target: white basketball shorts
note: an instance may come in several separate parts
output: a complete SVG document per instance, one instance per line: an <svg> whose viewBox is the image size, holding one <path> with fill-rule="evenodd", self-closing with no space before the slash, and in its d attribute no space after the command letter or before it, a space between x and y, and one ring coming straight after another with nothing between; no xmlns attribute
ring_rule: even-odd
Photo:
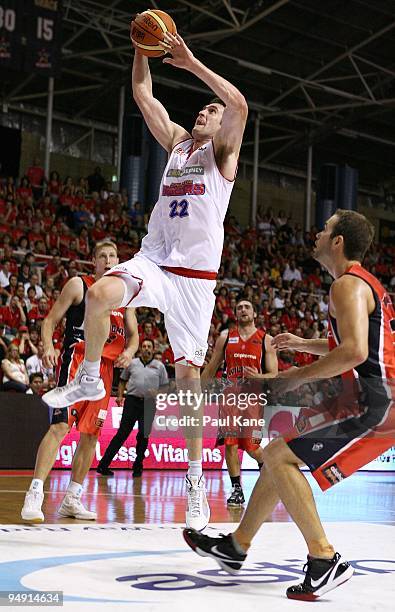
<svg viewBox="0 0 395 612"><path fill-rule="evenodd" d="M164 320L170 344L174 353L175 362L199 367L203 365L207 349L207 341L215 300L214 290L216 286L216 281L182 276L172 273L161 268L142 254L137 254L134 258L115 266L104 275L120 276L124 280L126 289L123 300L119 307L149 307L159 309L164 315Z"/></svg>

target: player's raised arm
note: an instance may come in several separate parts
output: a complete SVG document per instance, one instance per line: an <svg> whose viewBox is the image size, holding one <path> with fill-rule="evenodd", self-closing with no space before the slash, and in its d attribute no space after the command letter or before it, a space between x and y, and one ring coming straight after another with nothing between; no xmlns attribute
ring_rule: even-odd
<svg viewBox="0 0 395 612"><path fill-rule="evenodd" d="M222 118L221 129L215 134L214 145L221 172L228 178L233 179L235 172L248 113L248 105L242 93L228 81L208 68L194 56L179 34L173 35L168 32L164 35L165 42L171 46L170 52L173 57L165 58L163 62L189 71L202 80L226 105Z"/></svg>
<svg viewBox="0 0 395 612"><path fill-rule="evenodd" d="M172 121L163 105L153 96L152 87L152 81L148 62L148 58L144 56L135 48L135 52L132 73L132 88L133 96L144 118L149 129L158 142L169 152L170 152L177 143L191 137L189 133L183 128Z"/></svg>

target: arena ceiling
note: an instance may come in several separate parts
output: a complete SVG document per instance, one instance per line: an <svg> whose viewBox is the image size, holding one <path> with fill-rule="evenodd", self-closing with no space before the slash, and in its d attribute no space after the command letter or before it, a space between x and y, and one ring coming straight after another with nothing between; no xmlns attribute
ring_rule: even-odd
<svg viewBox="0 0 395 612"><path fill-rule="evenodd" d="M129 93L131 49L129 27L131 16L149 7L165 10L173 16L179 31L197 56L211 68L232 81L246 96L251 112L241 155L242 160L252 164L255 117L258 112L260 117L260 164L267 169L284 167L305 173L308 144L313 144L314 170L323 162L341 162L360 169L360 183L374 187L394 177L395 125L395 25L393 0L333 0L325 2L314 0L92 0L63 0L63 55L61 76L55 80L54 111L83 123L92 120L116 127L118 121L119 91L122 84ZM173 119L190 129L197 111L207 99L208 93L200 81L188 73L152 59L151 64L155 94L167 107ZM47 84L43 77L9 74L6 87L2 86L3 101L13 108L46 108ZM134 111L128 95L128 111Z"/></svg>

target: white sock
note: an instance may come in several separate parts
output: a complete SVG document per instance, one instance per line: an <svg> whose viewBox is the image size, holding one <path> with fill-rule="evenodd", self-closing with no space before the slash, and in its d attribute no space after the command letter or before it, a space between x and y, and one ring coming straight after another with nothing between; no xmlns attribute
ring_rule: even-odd
<svg viewBox="0 0 395 612"><path fill-rule="evenodd" d="M71 480L68 486L67 493L69 493L79 498L81 497L83 489L82 485Z"/></svg>
<svg viewBox="0 0 395 612"><path fill-rule="evenodd" d="M43 484L44 484L43 480L37 478L33 478L29 489L40 493L43 493Z"/></svg>
<svg viewBox="0 0 395 612"><path fill-rule="evenodd" d="M189 464L188 473L189 476L200 477L202 474L202 460L189 460Z"/></svg>
<svg viewBox="0 0 395 612"><path fill-rule="evenodd" d="M85 359L84 358L83 364L83 368L88 375L92 377L96 377L96 378L100 377L100 365L101 361L100 360L91 362Z"/></svg>

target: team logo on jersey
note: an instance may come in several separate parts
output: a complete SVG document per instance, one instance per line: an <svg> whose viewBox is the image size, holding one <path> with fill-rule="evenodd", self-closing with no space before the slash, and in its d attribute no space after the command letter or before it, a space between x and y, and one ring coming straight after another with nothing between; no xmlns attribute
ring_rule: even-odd
<svg viewBox="0 0 395 612"><path fill-rule="evenodd" d="M228 339L228 344L235 344L239 342L239 337L232 337Z"/></svg>
<svg viewBox="0 0 395 612"><path fill-rule="evenodd" d="M176 196L182 196L189 195L200 196L205 194L206 187L204 183L195 183L191 180L187 180L180 183L172 183L169 185L162 185L162 195L171 197Z"/></svg>
<svg viewBox="0 0 395 612"><path fill-rule="evenodd" d="M321 451L322 450L324 446L323 443L322 443L318 442L320 443L315 443L312 447L312 451L317 452Z"/></svg>
<svg viewBox="0 0 395 612"><path fill-rule="evenodd" d="M174 178L177 178L192 174L204 175L204 166L198 165L188 166L184 168L170 168L167 172L166 176Z"/></svg>

